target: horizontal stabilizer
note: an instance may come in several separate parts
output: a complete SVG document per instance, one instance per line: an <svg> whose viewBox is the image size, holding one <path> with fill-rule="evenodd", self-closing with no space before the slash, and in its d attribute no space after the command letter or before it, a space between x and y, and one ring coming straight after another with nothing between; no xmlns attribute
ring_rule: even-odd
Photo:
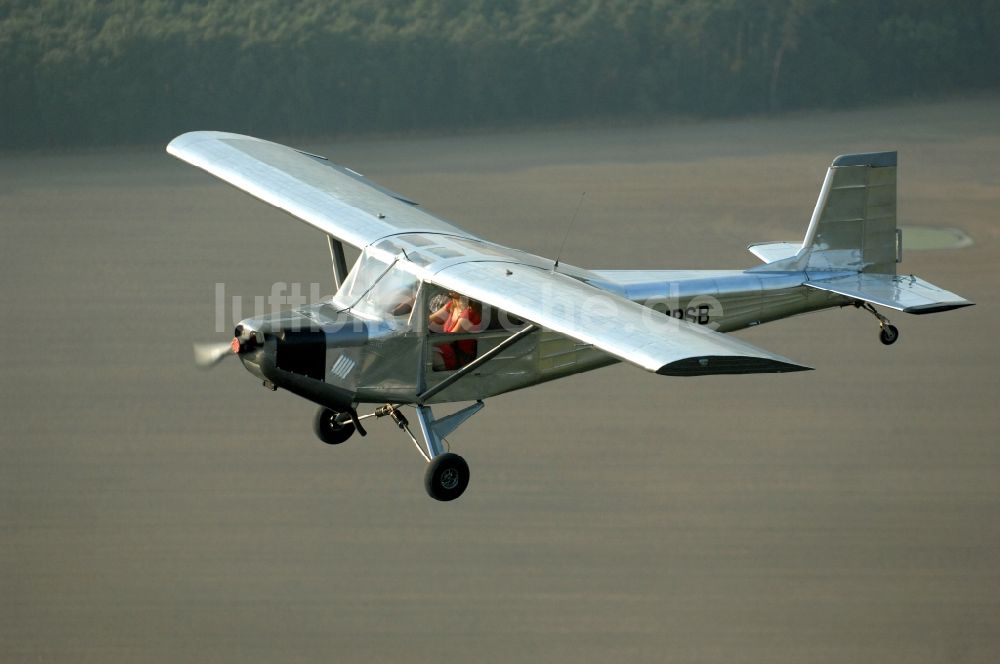
<svg viewBox="0 0 1000 664"><path fill-rule="evenodd" d="M796 256L802 247L801 241L797 242L768 242L756 243L748 245L748 250L764 262L768 264Z"/></svg>
<svg viewBox="0 0 1000 664"><path fill-rule="evenodd" d="M912 275L906 276L862 273L855 275L825 280L808 281L803 284L815 289L836 293L854 299L868 302L908 313L917 314L935 313L972 305L973 303L953 293L942 289Z"/></svg>

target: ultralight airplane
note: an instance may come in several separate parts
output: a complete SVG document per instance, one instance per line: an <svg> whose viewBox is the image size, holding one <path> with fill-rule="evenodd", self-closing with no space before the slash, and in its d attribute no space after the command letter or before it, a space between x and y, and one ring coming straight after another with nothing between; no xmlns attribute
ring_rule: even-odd
<svg viewBox="0 0 1000 664"><path fill-rule="evenodd" d="M896 224L896 151L838 156L827 171L803 241L750 244L748 249L764 263L746 270L587 270L492 243L422 210L414 201L377 185L360 174L317 155L248 136L204 131L181 135L168 144L167 151L326 233L337 291L332 298L304 307L240 321L231 343L196 345L196 361L209 367L231 353L270 390L282 388L320 405L313 427L323 443L340 444L356 432L365 436L364 419L388 417L402 429L428 462L424 484L430 496L443 502L460 497L469 483L469 467L462 457L450 452L446 438L482 407L484 398L624 361L665 376L791 372L810 369L723 333L811 311L852 305L871 313L879 323L881 342L890 346L900 332L874 306L916 314L941 312L973 304L914 276L896 275L903 240ZM474 402L444 417L434 416L432 406L455 402ZM360 249L360 257L348 271L343 242ZM414 407L421 441L412 432L403 407ZM378 404L371 414L358 415L360 404Z"/></svg>

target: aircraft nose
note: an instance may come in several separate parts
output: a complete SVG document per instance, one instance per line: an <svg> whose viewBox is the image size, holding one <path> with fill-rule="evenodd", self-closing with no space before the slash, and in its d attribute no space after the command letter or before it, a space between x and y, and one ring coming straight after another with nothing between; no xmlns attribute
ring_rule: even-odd
<svg viewBox="0 0 1000 664"><path fill-rule="evenodd" d="M233 352L237 354L245 353L258 347L263 344L263 333L257 330L247 321L243 321L234 328L234 337L231 344Z"/></svg>

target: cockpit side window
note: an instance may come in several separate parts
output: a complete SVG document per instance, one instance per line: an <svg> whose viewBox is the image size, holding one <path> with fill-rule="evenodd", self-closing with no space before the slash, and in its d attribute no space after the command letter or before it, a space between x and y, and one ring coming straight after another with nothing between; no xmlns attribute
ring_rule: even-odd
<svg viewBox="0 0 1000 664"><path fill-rule="evenodd" d="M466 335L480 332L484 329L483 310L482 303L452 291L440 291L428 298L428 329L430 333L444 335L451 334ZM450 371L466 365L478 356L478 342L474 339L465 338L454 341L443 341L434 343L431 348L433 371Z"/></svg>

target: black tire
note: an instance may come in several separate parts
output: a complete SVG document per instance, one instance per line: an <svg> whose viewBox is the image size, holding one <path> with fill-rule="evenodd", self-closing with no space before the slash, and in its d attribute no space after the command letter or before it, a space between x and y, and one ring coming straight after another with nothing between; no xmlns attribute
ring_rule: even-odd
<svg viewBox="0 0 1000 664"><path fill-rule="evenodd" d="M314 427L314 431L319 439L323 442L330 445L336 445L344 442L350 438L355 432L355 428L354 424L350 422L344 423L337 422L338 412L327 408L320 408L317 412L313 423Z"/></svg>
<svg viewBox="0 0 1000 664"><path fill-rule="evenodd" d="M898 328L890 324L885 326L881 329L879 337L881 342L885 345L891 345L897 341L899 336Z"/></svg>
<svg viewBox="0 0 1000 664"><path fill-rule="evenodd" d="M469 466L461 456L451 453L445 453L434 458L428 466L425 475L425 487L429 495L433 498L440 501L449 501L454 500L461 496L468 486L470 475Z"/></svg>

